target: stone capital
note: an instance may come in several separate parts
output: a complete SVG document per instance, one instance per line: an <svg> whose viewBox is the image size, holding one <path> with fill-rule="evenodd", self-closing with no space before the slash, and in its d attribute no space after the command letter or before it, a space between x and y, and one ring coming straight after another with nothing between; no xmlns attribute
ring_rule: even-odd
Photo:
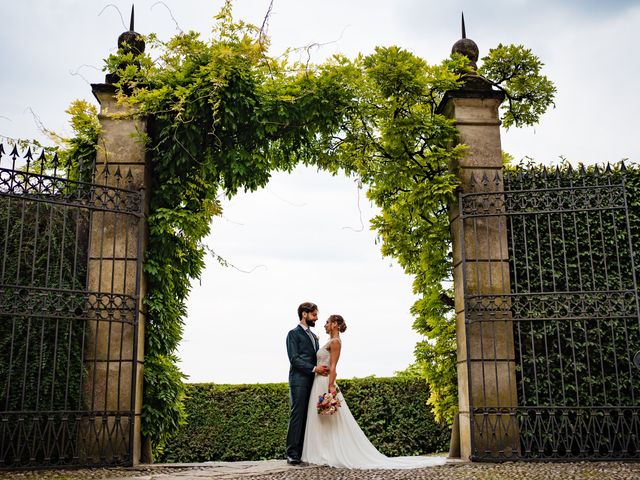
<svg viewBox="0 0 640 480"><path fill-rule="evenodd" d="M117 87L108 83L99 83L97 84L91 84L92 92L94 96L100 104L100 111L99 116L108 117L117 117L121 118L135 113L135 108L127 104L118 102L117 97Z"/></svg>
<svg viewBox="0 0 640 480"><path fill-rule="evenodd" d="M497 118L497 110L502 102L504 101L505 95L503 92L497 90L489 89L461 88L460 89L447 91L435 112L458 120L455 110L456 106L486 106L490 105L495 109ZM470 100L479 100L482 102L470 102Z"/></svg>

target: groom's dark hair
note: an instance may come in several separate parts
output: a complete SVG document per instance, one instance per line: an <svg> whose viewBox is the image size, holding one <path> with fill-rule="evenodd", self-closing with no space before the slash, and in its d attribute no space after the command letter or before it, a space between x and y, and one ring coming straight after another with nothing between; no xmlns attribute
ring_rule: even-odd
<svg viewBox="0 0 640 480"><path fill-rule="evenodd" d="M303 302L298 308L298 314L299 320L301 320L303 315L303 312L310 313L314 311L319 310L318 309L317 305L311 302Z"/></svg>

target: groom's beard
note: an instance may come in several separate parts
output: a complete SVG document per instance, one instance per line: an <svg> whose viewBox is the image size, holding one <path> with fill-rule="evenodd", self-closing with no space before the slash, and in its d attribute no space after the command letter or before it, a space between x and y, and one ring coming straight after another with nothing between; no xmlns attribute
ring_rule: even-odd
<svg viewBox="0 0 640 480"><path fill-rule="evenodd" d="M306 322L309 327L314 327L316 322L311 320L307 320L307 322Z"/></svg>

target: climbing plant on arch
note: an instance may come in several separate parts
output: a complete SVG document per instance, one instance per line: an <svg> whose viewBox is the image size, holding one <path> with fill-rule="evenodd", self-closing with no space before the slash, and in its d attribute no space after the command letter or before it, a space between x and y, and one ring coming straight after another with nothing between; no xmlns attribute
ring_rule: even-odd
<svg viewBox="0 0 640 480"><path fill-rule="evenodd" d="M371 221L382 241L382 253L396 258L407 274L414 278L414 291L420 297L412 308L415 329L427 338L416 347L417 371L429 381L435 415L442 421L450 420L457 405L455 374L455 330L449 314L447 280L451 278L450 241L447 210L459 182L449 165L465 153L465 145L456 145L456 129L452 121L435 112L445 92L459 87L469 69L467 58L455 56L433 66L408 51L397 47L378 47L372 54L351 59L338 55L319 65L302 64L268 56L268 39L257 27L233 20L230 0L216 17L211 39L201 39L197 32L182 33L166 42L149 35L150 52L136 58L122 51L108 58L104 69L118 73L121 101L136 105L138 114L150 118L150 127L145 139L152 164L148 249L145 266L148 281L144 384L143 433L158 449L183 420L183 376L176 365L175 351L180 340L190 285L203 271L206 250L200 241L209 233L211 218L221 213L218 195L232 196L240 190L255 190L266 185L273 171L289 171L301 163L360 178L381 213ZM535 123L553 101L555 87L540 71L542 63L523 46L498 46L485 57L481 72L509 97L502 121L508 127Z"/></svg>

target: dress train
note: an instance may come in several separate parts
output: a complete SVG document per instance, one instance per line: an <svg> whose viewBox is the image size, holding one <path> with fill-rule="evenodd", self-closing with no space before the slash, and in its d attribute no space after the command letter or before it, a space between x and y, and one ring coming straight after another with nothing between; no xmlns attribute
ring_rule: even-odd
<svg viewBox="0 0 640 480"><path fill-rule="evenodd" d="M319 396L328 391L328 377L316 375L312 388L309 404L302 456L302 461L313 464L352 469L402 469L421 468L445 464L446 459L442 457L387 457L378 451L362 431L351 413L341 393L337 394L342 406L332 415L318 415L316 409L316 405ZM317 352L318 364L329 365L329 352L325 345Z"/></svg>

